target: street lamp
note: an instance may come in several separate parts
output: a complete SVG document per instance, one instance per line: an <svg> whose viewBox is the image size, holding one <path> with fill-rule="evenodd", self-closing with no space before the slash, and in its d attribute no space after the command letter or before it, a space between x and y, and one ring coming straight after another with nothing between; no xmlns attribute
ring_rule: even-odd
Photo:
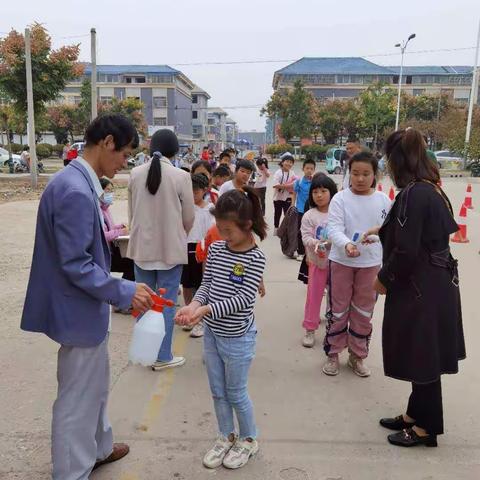
<svg viewBox="0 0 480 480"><path fill-rule="evenodd" d="M403 74L404 54L409 41L415 38L416 34L412 33L408 38L408 39L401 44L401 43L396 44L395 47L399 47L401 50L401 63L399 76L398 89L397 108L396 117L395 130L398 130L399 124L400 109L401 95L402 80Z"/></svg>

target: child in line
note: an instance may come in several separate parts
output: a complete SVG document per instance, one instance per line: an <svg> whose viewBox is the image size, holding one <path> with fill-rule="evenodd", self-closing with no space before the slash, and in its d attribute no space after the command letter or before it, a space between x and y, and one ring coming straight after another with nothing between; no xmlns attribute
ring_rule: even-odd
<svg viewBox="0 0 480 480"><path fill-rule="evenodd" d="M305 333L302 343L304 347L311 348L315 343L315 333L320 323L320 313L323 294L327 285L328 269L328 256L330 249L327 230L329 203L337 192L337 187L334 181L322 173L318 173L313 178L309 194L309 203L310 209L303 215L301 227L302 239L305 246L308 269L308 283L303 325Z"/></svg>
<svg viewBox="0 0 480 480"><path fill-rule="evenodd" d="M331 201L328 214L328 231L332 246L330 254L329 291L330 309L327 315L327 324L324 349L328 357L322 371L327 375L337 375L339 371L339 354L348 346L349 354L348 366L360 377L369 377L370 371L363 361L368 355L372 328L371 321L376 301L376 293L372 287L382 262L382 247L378 242L367 245L362 244L363 233L368 231L372 226L381 225L388 214L391 204L389 198L383 193L375 190L375 180L378 169L378 162L371 152L363 151L354 155L350 160L350 187L339 192Z"/></svg>
<svg viewBox="0 0 480 480"><path fill-rule="evenodd" d="M249 368L254 357L257 331L253 309L265 266L265 256L255 243L253 232L262 240L266 237L266 226L258 197L251 188L245 186L244 191L233 190L221 195L213 211L219 231L223 239L210 245L202 284L191 303L177 311L176 322L180 325L193 325L204 319L205 326L204 345L204 356L219 429L219 436L211 450L204 456L203 463L207 468L216 468L223 464L226 468L235 469L243 467L258 450L257 433L252 403L247 390ZM238 421L239 435L235 434L234 410Z"/></svg>
<svg viewBox="0 0 480 480"><path fill-rule="evenodd" d="M220 164L214 171L212 177L211 188L211 192L216 196L214 204L215 203L218 198L220 189L223 184L231 179L231 172L229 168L224 164Z"/></svg>
<svg viewBox="0 0 480 480"><path fill-rule="evenodd" d="M188 264L184 265L182 273L181 282L183 289L183 295L186 306L191 302L196 291L200 287L202 280L202 263L197 262L196 255L196 249L197 243L204 239L209 229L214 223L214 218L210 211L212 204L205 201L204 198L208 190L209 184L208 180L204 174L194 174L192 177L192 182L194 201L194 207L195 217L194 224L187 237ZM194 338L198 338L203 336L203 323L199 322L192 330L190 336Z"/></svg>
<svg viewBox="0 0 480 480"><path fill-rule="evenodd" d="M301 228L301 222L305 211L305 207L308 199L313 176L317 165L313 159L306 159L303 163L303 167L302 169L304 176L300 179L295 180L293 188L293 202L298 213L297 228L298 233L297 256L294 257L301 262L302 258L305 254L305 249L302 241Z"/></svg>
<svg viewBox="0 0 480 480"><path fill-rule="evenodd" d="M233 163L232 164L230 151L225 150L220 154L219 159L219 166L223 165L223 166L227 167L232 174L235 172L235 166Z"/></svg>
<svg viewBox="0 0 480 480"><path fill-rule="evenodd" d="M266 204L265 206L267 183L268 179L270 176L270 172L268 168L268 161L261 157L256 160L257 172L254 188L258 195L260 199L262 208L263 215L265 215Z"/></svg>
<svg viewBox="0 0 480 480"><path fill-rule="evenodd" d="M248 160L242 159L237 161L235 168L235 172L232 180L225 182L221 187L219 192L219 196L220 196L229 191L234 189L241 190L246 186L247 186L251 176L255 169L254 164Z"/></svg>
<svg viewBox="0 0 480 480"><path fill-rule="evenodd" d="M281 222L282 212L285 216L292 203L292 194L293 184L297 177L293 171L294 159L293 155L286 153L281 158L280 169L276 171L273 177L273 186L274 192L273 196L274 212L274 235L276 235Z"/></svg>

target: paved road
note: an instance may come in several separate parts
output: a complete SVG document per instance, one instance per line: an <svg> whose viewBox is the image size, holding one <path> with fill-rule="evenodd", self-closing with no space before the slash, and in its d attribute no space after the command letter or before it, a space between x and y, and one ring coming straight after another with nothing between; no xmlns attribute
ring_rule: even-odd
<svg viewBox="0 0 480 480"><path fill-rule="evenodd" d="M476 292L478 283L480 235L480 187L475 186L473 198L477 209L470 212L470 244L452 246L461 268L465 330L469 357L461 366L461 374L444 378L444 395L446 430L437 449L400 449L386 444L386 431L377 425L380 416L400 413L408 394L409 385L383 377L380 342L382 300L377 306L369 362L373 375L367 379L357 378L345 366L346 356L339 376L331 379L320 372L324 358L320 344L310 351L300 346L301 326L305 287L296 280L299 263L282 257L276 238L270 237L261 245L269 258L266 276L267 296L259 301L256 309L259 328L258 352L251 375L250 386L260 431L261 450L257 458L239 472L208 471L201 466L202 455L210 445L215 433L215 423L202 356L201 341L188 338L183 332L176 333L175 352L187 356L187 363L182 369L160 373L127 364L127 351L132 325L130 317L114 315L110 345L112 368L110 415L117 440L127 441L132 449L128 457L91 475L91 480L201 480L210 478L305 480L431 480L478 480L480 476L480 418L478 414L480 391L480 350L475 343L480 333ZM2 393L0 397L0 479L45 480L49 478L51 405L55 397L56 345L41 336L19 332L18 326L28 272L37 202L0 204L0 232L3 250L0 265L0 364L2 375ZM465 183L446 180L445 187L457 210L465 190ZM126 202L114 205L117 220L126 219Z"/></svg>

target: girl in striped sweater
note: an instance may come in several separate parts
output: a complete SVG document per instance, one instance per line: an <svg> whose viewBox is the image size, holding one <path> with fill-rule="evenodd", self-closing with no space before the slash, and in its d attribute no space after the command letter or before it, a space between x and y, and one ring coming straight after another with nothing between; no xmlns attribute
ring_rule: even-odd
<svg viewBox="0 0 480 480"><path fill-rule="evenodd" d="M203 459L206 468L215 468L221 465L231 469L243 467L258 450L257 434L252 403L247 392L248 374L255 352L257 330L253 309L265 267L265 256L255 243L253 232L263 240L266 236L266 224L263 217L259 198L251 188L245 187L243 191L233 190L221 195L213 211L219 232L223 240L213 243L209 249L202 283L191 303L177 311L176 322L180 325L195 325L203 319L205 325L204 344L205 362L219 428L219 437ZM239 431L237 436L234 424L234 410L237 418Z"/></svg>

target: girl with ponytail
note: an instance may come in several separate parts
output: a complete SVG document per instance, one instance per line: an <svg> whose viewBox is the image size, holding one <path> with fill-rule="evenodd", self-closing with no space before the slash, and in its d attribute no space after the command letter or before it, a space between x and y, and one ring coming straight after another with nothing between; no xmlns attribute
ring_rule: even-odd
<svg viewBox="0 0 480 480"><path fill-rule="evenodd" d="M258 450L257 433L252 403L247 390L248 374L255 352L257 330L253 311L257 294L261 285L265 264L265 256L256 244L254 234L262 240L266 237L266 225L263 215L260 201L253 189L245 186L243 190L231 190L220 196L212 212L223 241L218 241L210 245L202 283L191 303L178 311L175 321L180 325L195 325L204 319L204 357L218 423L218 437L211 450L206 453L202 463L208 468L216 468L222 465L231 469L243 467ZM234 410L237 417L239 429L236 433L233 419Z"/></svg>
<svg viewBox="0 0 480 480"><path fill-rule="evenodd" d="M171 130L158 130L152 137L150 148L152 162L133 168L129 183L129 214L130 236L127 257L134 261L136 280L147 284L154 292L160 288L167 289L164 297L176 303L183 265L188 263L187 248L187 236L194 223L194 205L192 183L189 173L173 166L171 161L179 150L178 138ZM154 370L176 367L185 363L185 358L173 356L172 347L175 308L169 307L164 309L165 327L166 334L159 352L157 362L152 366Z"/></svg>

